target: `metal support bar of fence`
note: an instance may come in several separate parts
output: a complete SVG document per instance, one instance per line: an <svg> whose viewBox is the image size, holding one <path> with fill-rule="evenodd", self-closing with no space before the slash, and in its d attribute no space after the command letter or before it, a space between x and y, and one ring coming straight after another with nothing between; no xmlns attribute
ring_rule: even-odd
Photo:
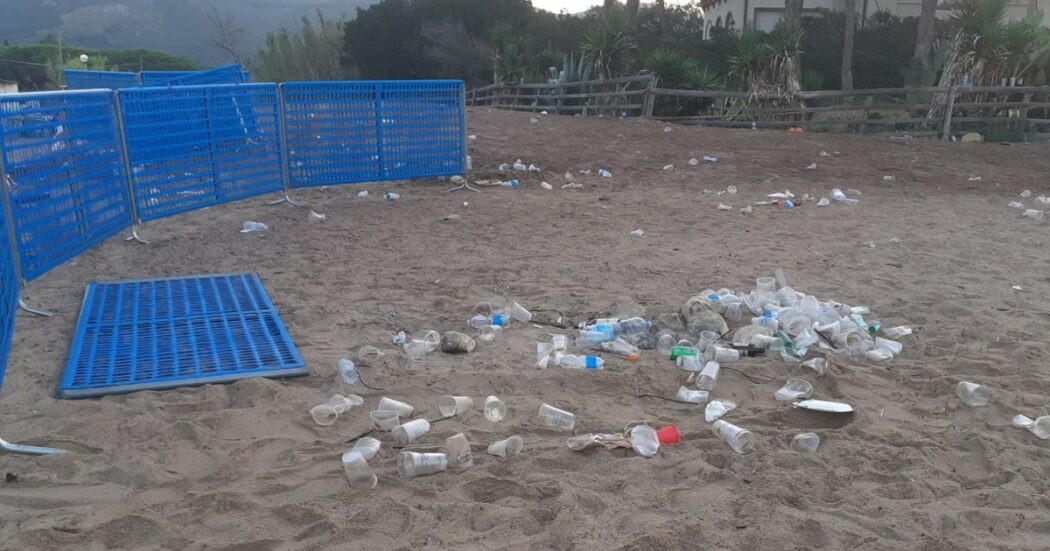
<svg viewBox="0 0 1050 551"><path fill-rule="evenodd" d="M284 194L283 198L270 202L269 205L275 205L283 203L287 203L296 207L301 207L301 204L293 200L290 195L290 163L287 145L285 105L284 96L284 83L280 83L277 88L277 96L278 110L277 119L279 141L282 161L282 181L284 189Z"/></svg>
<svg viewBox="0 0 1050 551"><path fill-rule="evenodd" d="M468 140L468 130L466 122L466 91L461 97L460 114L460 119L463 132L463 175L468 174L470 170ZM469 180L464 179L462 184L448 190L450 192L465 190L480 193L482 192L471 185Z"/></svg>
<svg viewBox="0 0 1050 551"><path fill-rule="evenodd" d="M125 238L125 241L135 241L147 245L151 243L142 237L138 234L138 229L141 223L138 213L138 207L134 190L132 175L132 168L130 162L130 156L128 150L123 111L119 97L120 92L116 90L113 94L114 110L117 122L120 139L121 154L124 166L126 186L127 186L132 220L131 236Z"/></svg>
<svg viewBox="0 0 1050 551"><path fill-rule="evenodd" d="M381 82L375 82L374 90L376 119L376 133L377 153L379 177L383 180L387 179L386 166L384 160L383 113L383 91Z"/></svg>
<svg viewBox="0 0 1050 551"><path fill-rule="evenodd" d="M6 171L6 152L3 152L3 139L0 135L0 182L2 182L2 200L7 229L11 259L14 266L14 270L20 289L25 287L27 283L22 271L21 256L18 249L18 242L13 210L10 195L11 191ZM44 317L53 317L53 312L29 306L19 295L18 302L18 307L30 313Z"/></svg>

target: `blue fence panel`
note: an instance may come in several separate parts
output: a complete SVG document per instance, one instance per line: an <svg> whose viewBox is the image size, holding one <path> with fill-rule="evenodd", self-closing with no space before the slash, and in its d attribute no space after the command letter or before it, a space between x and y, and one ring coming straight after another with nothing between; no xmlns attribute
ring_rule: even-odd
<svg viewBox="0 0 1050 551"><path fill-rule="evenodd" d="M72 90L99 89L119 89L139 86L139 77L137 73L108 71L96 71L64 69L64 78L67 89Z"/></svg>
<svg viewBox="0 0 1050 551"><path fill-rule="evenodd" d="M129 226L132 219L121 152L119 131L111 92L78 91L6 95L0 97L0 126L2 130L2 152L23 276L28 282Z"/></svg>
<svg viewBox="0 0 1050 551"><path fill-rule="evenodd" d="M371 82L318 82L314 83L287 83L282 86L286 143L289 166L289 185L293 188L382 180L379 153L379 129L376 106L378 84Z"/></svg>
<svg viewBox="0 0 1050 551"><path fill-rule="evenodd" d="M463 83L459 81L393 81L380 83L381 149L383 179L400 179L463 174L465 166L465 115L463 107Z"/></svg>
<svg viewBox="0 0 1050 551"><path fill-rule="evenodd" d="M140 84L145 87L161 86L172 80L198 73L200 71L142 71L140 74Z"/></svg>
<svg viewBox="0 0 1050 551"><path fill-rule="evenodd" d="M16 315L19 288L19 284L9 242L6 213L0 208L0 388L2 386L5 375Z"/></svg>
<svg viewBox="0 0 1050 551"><path fill-rule="evenodd" d="M277 86L272 84L252 85L194 86L131 89L120 92L133 189L140 220L151 220L233 200L283 189L282 179Z"/></svg>
<svg viewBox="0 0 1050 551"><path fill-rule="evenodd" d="M214 68L209 70L196 72L167 81L164 85L175 86L206 85L233 84L242 83L246 82L245 73L242 67L238 64L233 64Z"/></svg>

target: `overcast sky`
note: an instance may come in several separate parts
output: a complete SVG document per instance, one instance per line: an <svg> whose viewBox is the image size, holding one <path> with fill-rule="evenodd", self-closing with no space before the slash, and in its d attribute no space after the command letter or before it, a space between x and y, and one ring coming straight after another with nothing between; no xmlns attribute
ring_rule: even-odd
<svg viewBox="0 0 1050 551"><path fill-rule="evenodd" d="M535 7L557 13L564 9L568 10L571 14L583 11L592 6L602 4L601 0L532 0L532 3ZM665 3L669 5L676 4L684 4L687 0L669 0ZM651 3L651 0L642 0L642 3Z"/></svg>

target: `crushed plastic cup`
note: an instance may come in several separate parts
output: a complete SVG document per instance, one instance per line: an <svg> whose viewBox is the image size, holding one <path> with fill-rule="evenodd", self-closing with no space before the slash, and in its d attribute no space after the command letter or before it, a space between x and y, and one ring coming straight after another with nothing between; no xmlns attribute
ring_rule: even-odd
<svg viewBox="0 0 1050 551"><path fill-rule="evenodd" d="M773 277L761 277L756 279L756 291L763 293L775 293L777 289L776 286L776 279Z"/></svg>
<svg viewBox="0 0 1050 551"><path fill-rule="evenodd" d="M903 346L900 342L880 337L875 337L875 348L886 350L895 356L900 354L903 350Z"/></svg>
<svg viewBox="0 0 1050 551"><path fill-rule="evenodd" d="M700 333L696 346L700 351L704 351L718 342L720 338L718 334L713 331L705 330Z"/></svg>
<svg viewBox="0 0 1050 551"><path fill-rule="evenodd" d="M674 170L675 166L672 164L668 164L663 167L663 170L669 172Z"/></svg>
<svg viewBox="0 0 1050 551"><path fill-rule="evenodd" d="M690 389L681 385L675 398L680 401L693 403L699 405L707 404L710 396L708 391Z"/></svg>
<svg viewBox="0 0 1050 551"><path fill-rule="evenodd" d="M1025 208L1024 204L1016 201L1013 201L1008 204L1009 209L1010 208L1021 209Z"/></svg>
<svg viewBox="0 0 1050 551"><path fill-rule="evenodd" d="M445 418L463 414L470 410L473 406L473 402L472 398L465 396L459 396L445 395L439 401L438 408L441 414Z"/></svg>
<svg viewBox="0 0 1050 551"><path fill-rule="evenodd" d="M541 425L551 428L563 430L572 430L575 425L575 416L573 413L557 408L543 402L540 407L538 413Z"/></svg>
<svg viewBox="0 0 1050 551"><path fill-rule="evenodd" d="M655 455L659 449L660 441L656 430L646 424L641 424L630 428L627 432L633 449L640 455L647 458Z"/></svg>
<svg viewBox="0 0 1050 551"><path fill-rule="evenodd" d="M391 399L384 396L380 401L377 407L377 410L395 411L402 417L410 417L414 411L414 407L406 403Z"/></svg>
<svg viewBox="0 0 1050 551"><path fill-rule="evenodd" d="M393 337L392 342L395 346L403 346L407 340L407 335L404 330L400 331Z"/></svg>
<svg viewBox="0 0 1050 551"><path fill-rule="evenodd" d="M706 162L711 163L717 163L718 159L714 156L706 155L708 156L703 156L703 160Z"/></svg>
<svg viewBox="0 0 1050 551"><path fill-rule="evenodd" d="M774 393L774 398L778 401L782 401L789 402L808 398L812 395L814 390L812 385L803 378L794 377L787 380L784 386Z"/></svg>
<svg viewBox="0 0 1050 551"><path fill-rule="evenodd" d="M696 356L679 356L676 360L676 364L678 368L684 371L695 373L701 372L703 368L703 365L700 358Z"/></svg>
<svg viewBox="0 0 1050 551"><path fill-rule="evenodd" d="M506 457L520 454L524 445L524 441L522 437L515 435L506 439L494 442L488 446L487 453L494 456L502 457Z"/></svg>
<svg viewBox="0 0 1050 551"><path fill-rule="evenodd" d="M975 383L963 381L956 386L956 395L967 405L973 407L979 407L987 405L991 396L991 392L989 388Z"/></svg>
<svg viewBox="0 0 1050 551"><path fill-rule="evenodd" d="M353 394L346 396L339 394L335 394L330 399L328 403L335 410L337 414L342 414L355 407L362 405L364 402L363 398L357 395Z"/></svg>
<svg viewBox="0 0 1050 551"><path fill-rule="evenodd" d="M378 479L367 464L367 460L359 450L353 449L346 452L342 455L342 465L349 484L353 488L358 487L371 489L376 487Z"/></svg>
<svg viewBox="0 0 1050 551"><path fill-rule="evenodd" d="M1031 190L1026 189L1021 192L1020 195L1023 198L1029 198L1032 194Z"/></svg>
<svg viewBox="0 0 1050 551"><path fill-rule="evenodd" d="M661 445L674 445L680 443L680 435L677 427L673 424L669 424L656 431L658 440Z"/></svg>
<svg viewBox="0 0 1050 551"><path fill-rule="evenodd" d="M473 466L473 456L469 442L464 434L458 433L446 439L446 448L448 459L452 466L458 470L463 470Z"/></svg>
<svg viewBox="0 0 1050 551"><path fill-rule="evenodd" d="M608 171L604 169L599 169L597 173L599 177L607 178L611 178L612 174Z"/></svg>
<svg viewBox="0 0 1050 551"><path fill-rule="evenodd" d="M825 207L830 205L830 201L828 198L824 197L817 202L816 206L821 207Z"/></svg>
<svg viewBox="0 0 1050 551"><path fill-rule="evenodd" d="M1050 416L1042 416L1034 420L1023 415L1018 415L1013 418L1012 425L1018 428L1026 429L1037 437L1044 440L1050 438Z"/></svg>
<svg viewBox="0 0 1050 551"><path fill-rule="evenodd" d="M904 336L911 335L913 332L910 326L898 326L896 327L888 328L883 330L883 334L887 337L892 339L896 339Z"/></svg>
<svg viewBox="0 0 1050 551"><path fill-rule="evenodd" d="M852 205L858 204L860 201L857 199L847 197L839 188L833 188L832 193L832 197L835 201L843 204Z"/></svg>
<svg viewBox="0 0 1050 551"><path fill-rule="evenodd" d="M814 358L801 363L801 365L814 371L817 377L822 376L827 370L827 360L824 358Z"/></svg>
<svg viewBox="0 0 1050 551"><path fill-rule="evenodd" d="M421 339L426 345L427 353L433 352L439 348L442 338L440 333L434 330L428 330L423 335Z"/></svg>
<svg viewBox="0 0 1050 551"><path fill-rule="evenodd" d="M565 335L552 335L551 339L551 343L553 347L553 352L562 352L567 350L568 342L568 337Z"/></svg>
<svg viewBox="0 0 1050 551"><path fill-rule="evenodd" d="M552 184L549 183L545 181L541 181L540 185L544 190L551 191L554 189Z"/></svg>
<svg viewBox="0 0 1050 551"><path fill-rule="evenodd" d="M427 433L430 429L430 423L425 419L417 419L400 425L392 429L392 434L397 441L402 444L408 444L414 442Z"/></svg>
<svg viewBox="0 0 1050 551"><path fill-rule="evenodd" d="M505 418L507 411L506 405L497 397L493 395L489 395L485 400L483 408L484 415L486 419L492 422L498 422Z"/></svg>
<svg viewBox="0 0 1050 551"><path fill-rule="evenodd" d="M329 426L335 423L340 413L331 405L327 403L325 404L317 405L310 410L310 415L315 423L321 426Z"/></svg>
<svg viewBox="0 0 1050 551"><path fill-rule="evenodd" d="M387 192L383 194L386 200L391 202L399 200L401 198L400 194L393 192Z"/></svg>
<svg viewBox="0 0 1050 551"><path fill-rule="evenodd" d="M414 363L420 363L424 361L426 355L430 349L430 345L427 341L416 339L412 339L404 344L403 348L410 361Z"/></svg>
<svg viewBox="0 0 1050 551"><path fill-rule="evenodd" d="M1035 209L1028 209L1024 211L1023 216L1031 219L1037 221L1042 221L1044 217L1044 211Z"/></svg>
<svg viewBox="0 0 1050 551"><path fill-rule="evenodd" d="M721 364L737 363L740 358L740 353L737 349L715 346L714 347L711 356L714 362Z"/></svg>
<svg viewBox="0 0 1050 551"><path fill-rule="evenodd" d="M420 453L403 451L399 454L397 462L399 475L403 478L410 478L432 474L447 471L448 467L448 456L444 453Z"/></svg>
<svg viewBox="0 0 1050 551"><path fill-rule="evenodd" d="M370 460L377 454L381 447L381 441L375 438L369 437L362 437L353 445L353 450L358 452L363 456L365 460Z"/></svg>
<svg viewBox="0 0 1050 551"><path fill-rule="evenodd" d="M268 226L262 223L253 221L245 221L240 232L241 233L263 232L268 230Z"/></svg>
<svg viewBox="0 0 1050 551"><path fill-rule="evenodd" d="M718 420L713 423L712 428L714 434L720 438L735 452L739 454L744 454L753 449L754 443L754 437L752 433L747 430L722 420Z"/></svg>
<svg viewBox="0 0 1050 551"><path fill-rule="evenodd" d="M639 238L644 236L645 235L645 231L641 229L636 229L632 231L631 230L630 234L632 237Z"/></svg>
<svg viewBox="0 0 1050 551"><path fill-rule="evenodd" d="M370 417L377 429L389 432L394 428L400 425L400 417L397 411L389 410L377 410L370 413Z"/></svg>
<svg viewBox="0 0 1050 551"><path fill-rule="evenodd" d="M791 449L799 453L814 453L820 444L820 439L818 435L810 432L811 433L802 433L795 436L793 438L790 445Z"/></svg>
<svg viewBox="0 0 1050 551"><path fill-rule="evenodd" d="M374 346L368 345L364 345L357 350L356 357L357 363L363 367L368 367L378 362L386 354Z"/></svg>
<svg viewBox="0 0 1050 551"><path fill-rule="evenodd" d="M536 356L537 360L535 365L541 369L546 369L550 363L551 357L555 350L553 343L542 343L537 343Z"/></svg>
<svg viewBox="0 0 1050 551"><path fill-rule="evenodd" d="M697 388L701 390L712 391L716 386L720 370L720 365L714 361L709 361L704 366L697 378Z"/></svg>
<svg viewBox="0 0 1050 551"><path fill-rule="evenodd" d="M733 410L737 407L735 402L727 400L713 400L706 405L705 412L705 418L706 422L711 423L719 419L727 413Z"/></svg>
<svg viewBox="0 0 1050 551"><path fill-rule="evenodd" d="M1028 430L1034 423L1034 420L1024 415L1018 414L1013 417L1011 423L1015 428Z"/></svg>
<svg viewBox="0 0 1050 551"><path fill-rule="evenodd" d="M490 342L494 341L497 335L502 331L502 327L493 325L484 325L478 329L478 338L483 342Z"/></svg>
<svg viewBox="0 0 1050 551"><path fill-rule="evenodd" d="M530 322L532 318L532 313L517 302L511 302L508 308L508 315L515 320L524 323Z"/></svg>
<svg viewBox="0 0 1050 551"><path fill-rule="evenodd" d="M348 385L357 385L360 381L360 376L354 363L354 362L348 359L340 359L337 364L337 369L343 382Z"/></svg>
<svg viewBox="0 0 1050 551"><path fill-rule="evenodd" d="M312 210L311 209L309 216L309 223L317 223L322 222L326 220L326 214L318 213Z"/></svg>

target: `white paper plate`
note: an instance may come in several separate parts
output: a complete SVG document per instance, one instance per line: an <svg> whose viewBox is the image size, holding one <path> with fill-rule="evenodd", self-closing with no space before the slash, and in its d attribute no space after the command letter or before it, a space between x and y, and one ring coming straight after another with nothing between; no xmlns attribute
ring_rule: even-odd
<svg viewBox="0 0 1050 551"><path fill-rule="evenodd" d="M851 413L855 410L851 405L843 403L819 400L804 400L794 404L795 407L815 411L835 413Z"/></svg>

